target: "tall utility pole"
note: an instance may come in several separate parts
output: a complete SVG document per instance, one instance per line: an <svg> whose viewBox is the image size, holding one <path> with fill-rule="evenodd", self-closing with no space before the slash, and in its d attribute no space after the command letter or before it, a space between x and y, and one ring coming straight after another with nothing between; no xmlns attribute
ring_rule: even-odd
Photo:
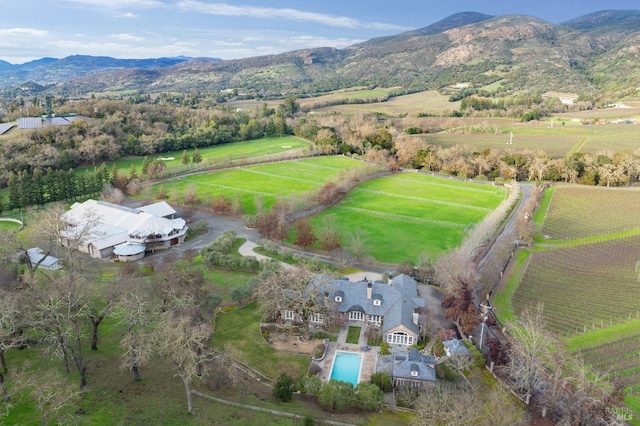
<svg viewBox="0 0 640 426"><path fill-rule="evenodd" d="M482 350L483 341L484 335L484 331L487 319L489 314L493 309L490 305L488 299L488 295L487 297L487 301L484 303L480 305L480 306L482 310L482 324L480 340L479 346L479 350Z"/></svg>

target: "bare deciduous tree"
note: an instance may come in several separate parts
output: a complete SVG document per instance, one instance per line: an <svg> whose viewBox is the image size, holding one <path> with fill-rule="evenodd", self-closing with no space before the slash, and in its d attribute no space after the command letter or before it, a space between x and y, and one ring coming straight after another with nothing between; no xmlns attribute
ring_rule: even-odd
<svg viewBox="0 0 640 426"><path fill-rule="evenodd" d="M481 409L479 402L474 397L473 393L466 388L457 388L455 384L442 381L439 381L433 390L419 396L414 405L417 415L410 423L415 426L432 425L464 425L473 424L478 420Z"/></svg>
<svg viewBox="0 0 640 426"><path fill-rule="evenodd" d="M546 361L551 353L553 339L545 329L544 307L541 303L534 309L524 309L517 320L506 324L513 338L510 350L510 363L505 367L509 376L517 389L521 389L528 394L532 394L537 389L541 388Z"/></svg>
<svg viewBox="0 0 640 426"><path fill-rule="evenodd" d="M42 340L48 344L47 350L52 356L62 358L65 371L70 372L69 359L73 361L80 376L80 391L84 391L86 384L86 362L83 357L82 348L82 341L84 337L84 323L89 313L89 307L80 290L77 280L74 276L69 275L64 278L53 282L48 288L41 291L32 290L35 302L36 327L42 334Z"/></svg>
<svg viewBox="0 0 640 426"><path fill-rule="evenodd" d="M139 368L145 364L151 357L153 352L153 341L150 326L153 322L157 313L149 299L143 295L142 291L135 289L123 297L118 304L120 308L121 321L127 326L127 330L120 342L120 347L125 351L121 358L121 368L126 369L132 372L135 381L141 381Z"/></svg>
<svg viewBox="0 0 640 426"><path fill-rule="evenodd" d="M188 411L191 415L196 413L193 407L191 387L192 380L205 374L209 362L223 358L222 353L216 353L209 347L208 343L213 333L212 327L203 322L194 323L192 316L170 311L163 314L155 330L155 338L156 350L159 355L172 363L185 388Z"/></svg>

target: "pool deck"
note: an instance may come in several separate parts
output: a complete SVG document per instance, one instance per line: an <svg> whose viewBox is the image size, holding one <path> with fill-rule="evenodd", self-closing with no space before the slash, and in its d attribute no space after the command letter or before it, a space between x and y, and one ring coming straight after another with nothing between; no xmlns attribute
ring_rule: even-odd
<svg viewBox="0 0 640 426"><path fill-rule="evenodd" d="M323 369L319 376L323 382L329 380L333 363L336 356L337 351L353 352L362 354L362 362L359 380L368 382L375 371L378 356L379 347L372 347L367 351L363 351L361 347L367 345L367 338L365 334L366 327L362 327L358 344L347 344L346 341L348 326L343 326L340 331L338 337L337 342L330 342L327 351L323 360L317 364Z"/></svg>

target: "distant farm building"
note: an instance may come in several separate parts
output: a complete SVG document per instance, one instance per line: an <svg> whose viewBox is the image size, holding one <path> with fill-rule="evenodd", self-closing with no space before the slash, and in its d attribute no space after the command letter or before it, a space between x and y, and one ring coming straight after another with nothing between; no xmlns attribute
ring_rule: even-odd
<svg viewBox="0 0 640 426"><path fill-rule="evenodd" d="M133 261L144 257L145 253L168 248L174 245L183 243L187 233L188 228L184 219L175 218L176 212L170 205L163 201L138 208L129 208L101 201L89 200L82 203L76 203L72 205L70 210L63 215L63 220L67 226L61 233L61 243L68 245L77 245L79 250L96 258L108 258L114 256L120 261Z"/></svg>
<svg viewBox="0 0 640 426"><path fill-rule="evenodd" d="M15 126L15 124L13 123L0 123L0 135L1 135L7 132Z"/></svg>
<svg viewBox="0 0 640 426"><path fill-rule="evenodd" d="M41 269L54 271L62 269L62 266L58 258L43 252L42 248L34 247L13 256L13 261L18 262L27 263L27 260L35 268L36 266ZM25 259L27 255L29 259Z"/></svg>
<svg viewBox="0 0 640 426"><path fill-rule="evenodd" d="M59 116L49 117L43 116L41 117L23 117L17 119L17 124L17 128L21 130L38 129L51 126L67 126L77 120L84 119L86 117L74 116ZM0 135L7 132L9 129L13 128L16 124L12 123L0 123Z"/></svg>
<svg viewBox="0 0 640 426"><path fill-rule="evenodd" d="M578 99L580 95L573 93L551 92L547 92L542 95L542 99L558 98L561 103L565 105L573 105Z"/></svg>

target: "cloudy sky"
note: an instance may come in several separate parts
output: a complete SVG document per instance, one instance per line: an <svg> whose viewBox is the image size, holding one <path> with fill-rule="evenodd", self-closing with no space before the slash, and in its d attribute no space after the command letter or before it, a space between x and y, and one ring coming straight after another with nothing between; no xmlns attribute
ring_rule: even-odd
<svg viewBox="0 0 640 426"><path fill-rule="evenodd" d="M13 63L21 63L44 57L63 57L76 54L101 55L123 58L169 57L178 55L215 57L229 59L277 53L302 48L326 46L342 48L374 37L393 34L426 26L456 12L473 11L494 15L509 14L528 14L556 23L603 9L639 9L638 0L564 0L560 1L540 0L483 0L394 0L273 0L269 1L249 0L219 2L212 0L0 0L0 59Z"/></svg>

